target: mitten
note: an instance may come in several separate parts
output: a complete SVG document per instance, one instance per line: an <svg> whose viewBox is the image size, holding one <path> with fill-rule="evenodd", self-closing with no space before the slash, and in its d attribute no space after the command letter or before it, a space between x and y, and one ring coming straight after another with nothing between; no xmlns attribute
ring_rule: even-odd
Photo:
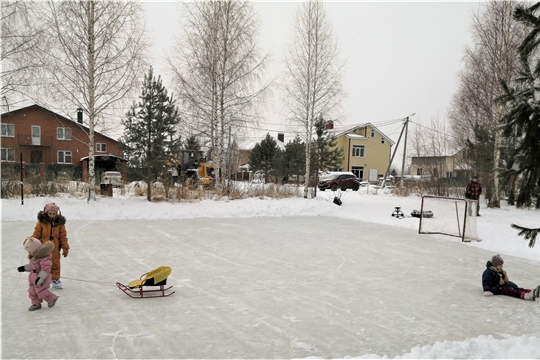
<svg viewBox="0 0 540 360"><path fill-rule="evenodd" d="M29 269L27 269L28 265L23 265L25 266L21 266L17 268L18 272L22 272L29 271Z"/></svg>
<svg viewBox="0 0 540 360"><path fill-rule="evenodd" d="M44 271L40 271L38 275L38 276L35 281L35 285L41 286L46 279L49 275L48 273Z"/></svg>
<svg viewBox="0 0 540 360"><path fill-rule="evenodd" d="M65 248L62 248L62 255L65 257L67 257L69 252L69 249Z"/></svg>

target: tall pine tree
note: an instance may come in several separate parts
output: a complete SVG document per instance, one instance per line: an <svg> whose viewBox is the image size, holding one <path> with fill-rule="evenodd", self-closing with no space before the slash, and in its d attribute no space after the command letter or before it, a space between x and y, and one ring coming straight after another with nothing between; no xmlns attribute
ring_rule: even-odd
<svg viewBox="0 0 540 360"><path fill-rule="evenodd" d="M317 184L319 180L319 172L325 170L331 170L339 167L343 160L344 154L343 148L336 147L336 140L329 136L326 126L326 122L320 114L315 123L315 132L317 136L314 146L312 148L314 152L314 162L313 160L316 182Z"/></svg>
<svg viewBox="0 0 540 360"><path fill-rule="evenodd" d="M508 164L507 176L517 175L517 185L519 189L516 200L516 207L536 205L536 208L540 208L540 151L537 151L540 147L540 89L538 85L540 81L540 60L538 56L540 41L540 2L528 7L523 4L517 6L514 13L514 18L527 26L530 30L519 48L521 67L518 77L512 85L502 82L504 93L500 100L505 103L510 105L510 109L503 119L503 134L508 137L518 134L518 139L512 155L512 160Z"/></svg>
<svg viewBox="0 0 540 360"><path fill-rule="evenodd" d="M286 145L283 159L285 171L284 171L286 175L293 175L295 176L297 187L299 184L300 176L305 174L305 145L298 134L296 137Z"/></svg>
<svg viewBox="0 0 540 360"><path fill-rule="evenodd" d="M249 158L250 165L253 171L262 170L265 176L265 183L267 183L270 171L275 169L277 161L277 157L280 150L277 146L276 142L270 134L268 133L265 138L261 142L256 144L254 148L251 152Z"/></svg>
<svg viewBox="0 0 540 360"><path fill-rule="evenodd" d="M134 102L122 123L125 127L122 141L126 147L125 154L131 164L146 170L147 198L151 202L151 195L152 183L163 170L165 163L172 153L177 153L181 146L180 137L177 133L176 127L180 119L178 111L172 96L168 96L166 88L162 84L161 76L156 79L153 72L152 67L145 76L139 102Z"/></svg>

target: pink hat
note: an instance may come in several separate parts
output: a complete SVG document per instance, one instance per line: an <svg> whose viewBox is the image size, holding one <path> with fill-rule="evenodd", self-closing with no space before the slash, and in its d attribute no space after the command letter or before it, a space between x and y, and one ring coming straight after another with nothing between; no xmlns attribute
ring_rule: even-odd
<svg viewBox="0 0 540 360"><path fill-rule="evenodd" d="M46 212L51 211L49 210L54 210L58 212L60 210L59 206L54 203L47 203L49 204L45 205L44 210Z"/></svg>
<svg viewBox="0 0 540 360"><path fill-rule="evenodd" d="M29 254L34 255L35 253L41 246L42 245L40 240L33 237L28 237L24 240L23 244L24 248L28 251Z"/></svg>

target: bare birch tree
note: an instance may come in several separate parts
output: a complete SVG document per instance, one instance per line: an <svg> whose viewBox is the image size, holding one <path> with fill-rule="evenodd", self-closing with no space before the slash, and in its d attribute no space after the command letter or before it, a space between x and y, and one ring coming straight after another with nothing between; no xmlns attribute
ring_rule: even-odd
<svg viewBox="0 0 540 360"><path fill-rule="evenodd" d="M87 115L88 123L89 171L90 198L95 199L94 144L94 134L96 126L103 124L113 107L128 100L126 95L135 90L140 78L146 67L144 53L147 46L144 33L145 29L142 10L139 3L132 1L93 0L83 1L57 1L51 0L44 4L40 16L48 28L50 41L44 44L46 48L41 48L46 60L46 76L49 83L46 91L57 104L64 100L67 107L82 108Z"/></svg>
<svg viewBox="0 0 540 360"><path fill-rule="evenodd" d="M9 112L10 105L16 105L18 101L23 101L29 89L35 81L35 72L41 67L40 58L35 52L35 48L43 39L43 29L38 22L32 20L32 7L36 4L27 1L19 0L1 1L1 56L0 60L1 64L1 88L0 95L5 106Z"/></svg>
<svg viewBox="0 0 540 360"><path fill-rule="evenodd" d="M449 116L454 134L461 139L460 145L465 146L468 138L473 142L479 135L474 131L485 131L493 141L493 154L489 154L484 160L478 159L477 165L482 162L487 163L489 173L483 177L490 179L485 184L489 207L500 207L500 195L499 172L501 168L501 148L503 144L502 132L499 126L502 116L507 112L506 105L494 101L504 93L500 85L501 81L509 82L516 76L519 62L517 49L524 36L524 28L512 18L514 8L517 3L513 1L491 1L482 5L481 9L473 17L472 32L474 43L473 48L466 48L463 62L464 66L459 75L459 88L454 97Z"/></svg>
<svg viewBox="0 0 540 360"><path fill-rule="evenodd" d="M177 38L169 64L174 77L174 88L182 101L188 132L208 139L210 150L216 171L216 183L221 186L222 180L219 169L225 168L226 156L226 148L230 143L230 132L236 133L248 124L257 122L257 117L254 111L268 90L268 85L261 80L268 61L268 55L263 56L258 44L258 34L259 22L250 3L242 1L205 1L186 3L187 16L183 34Z"/></svg>
<svg viewBox="0 0 540 360"><path fill-rule="evenodd" d="M333 38L332 27L321 1L308 1L299 5L295 19L293 41L290 45L285 60L284 101L290 116L291 123L301 125L305 143L306 168L304 198L308 198L311 167L310 160L311 148L315 130L315 122L319 116L333 120L338 117L339 106L344 96L341 84L341 73L344 63L340 60L337 42Z"/></svg>

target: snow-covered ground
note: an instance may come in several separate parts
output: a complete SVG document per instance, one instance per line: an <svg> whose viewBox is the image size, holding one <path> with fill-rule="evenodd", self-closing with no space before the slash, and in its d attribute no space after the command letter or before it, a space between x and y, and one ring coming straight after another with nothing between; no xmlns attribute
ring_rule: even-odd
<svg viewBox="0 0 540 360"><path fill-rule="evenodd" d="M101 198L90 202L67 196L59 198L35 198L2 200L2 358L411 358L540 358L540 301L532 302L501 296L483 297L480 278L488 258L500 252L511 280L526 288L540 285L540 246L531 249L509 224L538 227L540 212L505 206L498 210L482 207L477 226L481 242L462 243L458 237L418 234L418 219L408 215L420 206L420 198L361 192L342 192L343 206L332 204L333 192L319 192L316 199L291 198L285 199L255 198L240 200L148 203L144 197L122 196L116 191L114 198ZM38 211L50 201L57 203L66 219L71 252L62 262L63 290L54 290L62 296L54 308L28 312L26 275L15 271L26 260L21 241L32 232ZM177 292L168 298L131 299L116 288L115 282L127 283L161 264L173 267L167 283ZM399 205L407 216L398 220L390 214Z"/></svg>

